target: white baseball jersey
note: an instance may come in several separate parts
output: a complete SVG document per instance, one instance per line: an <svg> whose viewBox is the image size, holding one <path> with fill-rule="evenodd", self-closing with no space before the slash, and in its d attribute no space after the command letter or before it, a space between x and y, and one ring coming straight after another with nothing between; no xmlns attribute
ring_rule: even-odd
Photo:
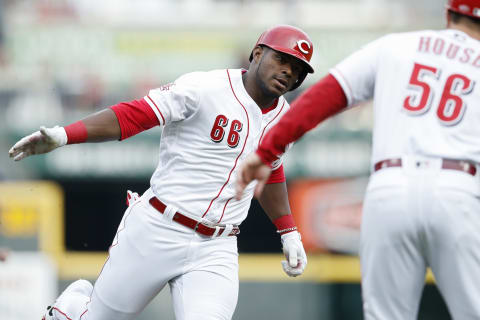
<svg viewBox="0 0 480 320"><path fill-rule="evenodd" d="M159 163L151 179L151 189L161 201L183 213L196 218L202 217L212 223L227 224L240 224L246 217L256 183L250 184L245 191L246 195L239 202L234 198L236 173L242 160L256 149L260 140L265 134L290 107L284 98L280 97L275 108L264 114L244 88L241 69L226 69L207 72L197 72L184 75L171 84L153 90L144 98L158 117L160 124L164 126L160 143ZM273 169L278 168L281 164L281 158L273 164Z"/></svg>
<svg viewBox="0 0 480 320"><path fill-rule="evenodd" d="M480 319L480 284L470 276L480 272L480 238L478 231L480 224L480 186L477 173L443 169L443 158L480 162L480 146L477 141L480 136L480 89L475 82L480 78L480 42L457 30L431 31L423 31L388 35L369 44L337 65L331 72L341 85L350 106L374 97L374 120L372 165L382 160L402 158L401 166L381 168L372 174L365 196L361 229L360 254L362 270L362 298L365 319L413 320L418 318L418 310L427 266L433 271L437 285L444 298L453 319Z"/></svg>
<svg viewBox="0 0 480 320"><path fill-rule="evenodd" d="M480 42L457 30L449 29L441 31L423 31L388 35L371 43L344 60L331 70L331 74L339 81L347 97L350 106L374 97L374 127L372 163L409 154L471 160L480 163L480 145L477 138L480 134L480 109L473 101L480 101L480 88L476 83L480 78Z"/></svg>

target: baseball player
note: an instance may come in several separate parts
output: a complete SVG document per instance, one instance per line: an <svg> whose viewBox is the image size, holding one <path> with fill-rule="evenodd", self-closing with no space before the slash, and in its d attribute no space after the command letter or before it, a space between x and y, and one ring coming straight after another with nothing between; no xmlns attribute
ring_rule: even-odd
<svg viewBox="0 0 480 320"><path fill-rule="evenodd" d="M292 26L280 25L263 32L251 53L249 70L229 69L190 73L182 76L174 82L150 91L143 99L118 104L65 127L44 128L22 139L10 149L10 156L17 161L31 155L49 152L66 144L112 140L122 140L155 126L163 126L158 165L151 179L151 186L141 197L128 191L128 206L109 251L109 256L94 286L85 280L79 280L70 285L47 311L43 319L121 320L135 318L161 289L169 283L176 319L230 319L235 309L238 295L238 256L236 236L239 232L239 225L246 217L253 194L254 184L248 188L246 197L236 201L234 185L240 162L257 147L263 136L290 107L282 94L299 87L309 72L314 71L309 62L313 52L313 44L306 33ZM282 261L283 270L290 276L297 276L303 273L307 259L289 207L281 156L274 161L272 175L259 201L281 234L286 261Z"/></svg>
<svg viewBox="0 0 480 320"><path fill-rule="evenodd" d="M454 319L480 319L480 232L480 183L479 179L480 147L480 89L477 82L480 78L480 0L449 0L447 6L447 29L439 31L430 30L386 35L354 53L330 70L329 74L309 89L294 102L291 109L266 136L256 152L248 157L239 173L237 197L241 197L243 189L254 179L259 179L255 192L259 195L270 172L270 164L285 151L286 146L327 118L360 102L373 98L374 110L372 173L366 192L362 225L360 252L362 275L363 308L366 319L410 320L416 319L427 266L432 269L439 289Z"/></svg>

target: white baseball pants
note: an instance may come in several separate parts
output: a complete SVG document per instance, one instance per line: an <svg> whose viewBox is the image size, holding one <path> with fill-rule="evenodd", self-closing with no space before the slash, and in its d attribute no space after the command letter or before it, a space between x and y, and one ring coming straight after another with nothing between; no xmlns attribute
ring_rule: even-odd
<svg viewBox="0 0 480 320"><path fill-rule="evenodd" d="M109 257L92 290L83 280L75 282L56 300L54 314L57 319L88 320L121 320L134 319L168 282L170 287L175 315L178 320L198 320L231 319L236 306L238 295L238 254L236 236L210 238L197 234L192 230L173 221L150 206L148 200L151 194L147 191L144 197L127 208L109 252Z"/></svg>
<svg viewBox="0 0 480 320"><path fill-rule="evenodd" d="M473 176L460 171L440 169L439 159L429 159L414 157L403 157L403 167L382 169L372 175L367 191L364 207L360 253L362 269L362 289L365 319L370 320L416 320L427 267L431 267L439 289L453 318L463 320L480 319L480 281L478 277L480 273L480 182L478 174Z"/></svg>

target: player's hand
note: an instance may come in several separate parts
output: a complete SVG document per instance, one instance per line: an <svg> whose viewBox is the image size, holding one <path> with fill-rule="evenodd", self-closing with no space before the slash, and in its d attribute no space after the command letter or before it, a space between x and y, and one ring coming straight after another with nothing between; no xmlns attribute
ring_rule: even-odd
<svg viewBox="0 0 480 320"><path fill-rule="evenodd" d="M291 277L295 277L301 275L304 271L307 264L307 257L301 241L301 236L297 231L293 231L285 234L281 236L281 240L283 245L283 251L287 260L281 261L284 272Z"/></svg>
<svg viewBox="0 0 480 320"><path fill-rule="evenodd" d="M271 172L271 168L262 162L260 158L256 153L251 153L245 160L242 164L238 173L236 185L236 199L239 200L242 198L243 192L249 183L254 180L258 180L258 183L255 188L254 195L258 198L261 194L265 185L265 184L269 177Z"/></svg>
<svg viewBox="0 0 480 320"><path fill-rule="evenodd" d="M67 142L67 136L64 127L45 128L43 125L39 130L19 140L9 151L9 156L14 159L15 162L31 155L47 153L66 144Z"/></svg>

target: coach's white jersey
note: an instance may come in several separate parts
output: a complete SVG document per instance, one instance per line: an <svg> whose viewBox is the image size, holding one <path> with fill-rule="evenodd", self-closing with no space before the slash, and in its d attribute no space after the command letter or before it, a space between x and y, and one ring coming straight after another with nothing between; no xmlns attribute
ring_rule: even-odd
<svg viewBox="0 0 480 320"><path fill-rule="evenodd" d="M480 84L476 83L480 78L480 42L457 30L450 29L439 31L423 31L388 35L373 42L356 52L329 71L338 80L346 94L350 106L374 97L374 122L372 163L409 154L471 160L480 163L480 145L478 141L480 134Z"/></svg>
<svg viewBox="0 0 480 320"><path fill-rule="evenodd" d="M149 95L144 98L157 116L163 128L160 144L159 163L151 179L151 189L158 198L166 204L175 207L181 212L197 218L201 217L213 223L226 224L240 224L246 217L253 194L255 183L250 184L245 191L246 195L239 202L234 198L236 174L242 160L256 149L260 140L290 107L284 98L280 97L275 108L265 114L248 94L243 84L241 69L207 71L186 74L172 83L150 91ZM274 163L273 169L278 168L281 164L281 158Z"/></svg>

